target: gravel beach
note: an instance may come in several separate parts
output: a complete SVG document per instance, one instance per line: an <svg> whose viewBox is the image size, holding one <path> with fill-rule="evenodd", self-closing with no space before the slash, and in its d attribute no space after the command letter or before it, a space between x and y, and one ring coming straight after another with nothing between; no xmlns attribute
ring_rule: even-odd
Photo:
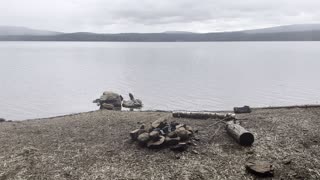
<svg viewBox="0 0 320 180"><path fill-rule="evenodd" d="M240 119L241 125L254 134L256 140L251 147L242 147L227 134L223 124L217 123L215 119L200 120L196 119L173 118L170 112L125 112L102 110L97 111L57 117L22 121L4 122L0 123L0 179L81 179L85 180L96 179L165 179L232 179L236 180L243 179L257 179L258 177L246 171L245 164L249 159L255 159L268 161L272 163L275 170L273 179L320 179L320 107L312 107L308 108L267 108L253 109L252 113L236 115ZM168 120L187 124L198 130L195 136L200 139L195 145L189 147L187 151L179 153L166 149L149 150L138 145L130 139L129 132L138 128L142 124L148 124L161 117L168 117Z"/></svg>

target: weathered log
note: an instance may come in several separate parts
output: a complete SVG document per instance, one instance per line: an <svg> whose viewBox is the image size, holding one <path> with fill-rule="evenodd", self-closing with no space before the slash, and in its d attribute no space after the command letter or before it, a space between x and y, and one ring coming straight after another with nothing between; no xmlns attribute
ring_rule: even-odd
<svg viewBox="0 0 320 180"><path fill-rule="evenodd" d="M238 124L236 124L232 121L230 121L226 123L226 129L229 134L241 145L246 146L250 146L254 142L254 138L253 134L248 131L244 128Z"/></svg>
<svg viewBox="0 0 320 180"><path fill-rule="evenodd" d="M211 118L218 119L226 119L230 120L235 119L235 114L231 113L222 113L204 112L191 112L181 111L177 111L172 113L173 117L178 118L185 118L202 119L207 119Z"/></svg>
<svg viewBox="0 0 320 180"><path fill-rule="evenodd" d="M245 106L241 107L234 107L234 113L251 113L251 108L248 106Z"/></svg>

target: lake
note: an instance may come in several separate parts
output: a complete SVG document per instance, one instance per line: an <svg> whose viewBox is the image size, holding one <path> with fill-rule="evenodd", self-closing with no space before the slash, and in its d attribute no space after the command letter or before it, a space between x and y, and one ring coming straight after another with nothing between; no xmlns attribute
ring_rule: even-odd
<svg viewBox="0 0 320 180"><path fill-rule="evenodd" d="M235 106L249 105L254 106L271 106L305 104L314 104L319 103L320 97L319 69L320 65L320 42L237 42L145 43L103 42L0 42L0 116L7 119L18 120L33 118L47 117L94 110L99 108L92 101L100 96L103 91L110 90L120 93L125 99L129 98L127 94L131 92L145 104L143 110L230 110Z"/></svg>

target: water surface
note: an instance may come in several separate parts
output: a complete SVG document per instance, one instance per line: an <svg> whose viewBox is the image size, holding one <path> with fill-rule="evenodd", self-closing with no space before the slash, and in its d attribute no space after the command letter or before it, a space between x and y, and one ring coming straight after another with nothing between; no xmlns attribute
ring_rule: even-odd
<svg viewBox="0 0 320 180"><path fill-rule="evenodd" d="M320 42L245 42L171 43L131 43L109 42L0 42L0 117L17 120L32 118L46 117L93 110L97 109L96 105L90 102L106 90L111 90L121 93L127 99L127 93L131 92L143 101L145 110L157 109L164 110L228 110L236 106L246 105L257 106L306 104L317 104L320 99L320 83L318 83L320 62Z"/></svg>

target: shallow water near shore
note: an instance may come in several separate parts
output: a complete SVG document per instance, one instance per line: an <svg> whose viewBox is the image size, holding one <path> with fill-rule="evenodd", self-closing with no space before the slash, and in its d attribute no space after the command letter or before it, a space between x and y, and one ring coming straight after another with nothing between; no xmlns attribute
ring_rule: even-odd
<svg viewBox="0 0 320 180"><path fill-rule="evenodd" d="M46 117L93 110L99 108L91 101L99 97L104 90L111 90L120 93L127 99L129 98L127 94L131 92L138 98L143 100L145 110L159 109L164 110L230 110L235 106L249 105L254 106L270 106L320 103L320 83L318 83L320 62L319 42L229 42L185 43L129 43L107 42L0 42L0 117L17 120Z"/></svg>

